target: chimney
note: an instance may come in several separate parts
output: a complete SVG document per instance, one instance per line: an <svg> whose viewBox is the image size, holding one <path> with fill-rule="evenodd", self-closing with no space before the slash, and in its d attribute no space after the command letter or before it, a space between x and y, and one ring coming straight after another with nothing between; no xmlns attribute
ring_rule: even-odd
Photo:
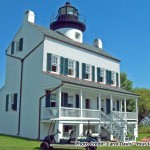
<svg viewBox="0 0 150 150"><path fill-rule="evenodd" d="M29 22L34 23L35 21L35 16L33 11L29 10L25 12L24 19L24 23L27 22Z"/></svg>
<svg viewBox="0 0 150 150"><path fill-rule="evenodd" d="M99 39L95 39L93 43L94 46L98 48L101 48L102 50L102 41Z"/></svg>

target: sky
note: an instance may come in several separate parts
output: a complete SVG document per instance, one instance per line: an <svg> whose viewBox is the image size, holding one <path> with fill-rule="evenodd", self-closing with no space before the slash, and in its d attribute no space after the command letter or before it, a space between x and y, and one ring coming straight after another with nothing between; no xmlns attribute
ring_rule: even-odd
<svg viewBox="0 0 150 150"><path fill-rule="evenodd" d="M113 56L121 60L120 66L121 72L126 72L129 80L133 81L133 86L141 88L150 88L150 0L69 0L72 5L76 7L79 11L86 19L86 25L87 29L84 33L84 42L92 45L95 38L100 38L102 41L104 50L111 54ZM36 18L35 23L43 26L49 29L50 21L50 17L55 13L57 13L58 8L64 5L67 0L0 0L0 87L4 86L5 80L6 60L5 51L15 35L22 23L25 11L30 10L34 11Z"/></svg>

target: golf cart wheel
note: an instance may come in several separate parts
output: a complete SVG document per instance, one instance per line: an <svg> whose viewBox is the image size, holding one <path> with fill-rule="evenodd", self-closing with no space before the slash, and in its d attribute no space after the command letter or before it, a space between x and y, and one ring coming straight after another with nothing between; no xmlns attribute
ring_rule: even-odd
<svg viewBox="0 0 150 150"><path fill-rule="evenodd" d="M96 150L96 147L94 146L88 146L87 145L86 150Z"/></svg>
<svg viewBox="0 0 150 150"><path fill-rule="evenodd" d="M50 148L48 143L46 142L42 142L40 146L40 150L49 150L49 148Z"/></svg>
<svg viewBox="0 0 150 150"><path fill-rule="evenodd" d="M50 145L49 150L53 150L53 146L52 148Z"/></svg>

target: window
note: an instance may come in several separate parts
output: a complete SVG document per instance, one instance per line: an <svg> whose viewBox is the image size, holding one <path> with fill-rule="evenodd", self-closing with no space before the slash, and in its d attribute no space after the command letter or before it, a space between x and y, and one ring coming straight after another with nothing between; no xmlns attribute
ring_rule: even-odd
<svg viewBox="0 0 150 150"><path fill-rule="evenodd" d="M17 111L17 95L18 95L16 92L15 94L7 95L6 96L6 106L5 111L14 110L12 111Z"/></svg>
<svg viewBox="0 0 150 150"><path fill-rule="evenodd" d="M52 93L50 97L51 107L56 107L56 99L57 95L53 93Z"/></svg>
<svg viewBox="0 0 150 150"><path fill-rule="evenodd" d="M116 76L115 72L111 72L111 81L112 85L115 85L116 83Z"/></svg>
<svg viewBox="0 0 150 150"><path fill-rule="evenodd" d="M85 79L90 79L91 77L91 66L90 65L86 65L86 70Z"/></svg>
<svg viewBox="0 0 150 150"><path fill-rule="evenodd" d="M69 59L68 62L68 75L74 76L75 74L75 62L74 61Z"/></svg>
<svg viewBox="0 0 150 150"><path fill-rule="evenodd" d="M50 95L50 91L46 90L46 96L45 107L56 107L56 103L57 95L55 93L51 93Z"/></svg>
<svg viewBox="0 0 150 150"><path fill-rule="evenodd" d="M81 34L77 32L75 34L75 38L78 39L80 39Z"/></svg>
<svg viewBox="0 0 150 150"><path fill-rule="evenodd" d="M54 72L58 72L58 56L54 55L52 55L52 63L51 70Z"/></svg>
<svg viewBox="0 0 150 150"><path fill-rule="evenodd" d="M17 40L16 43L16 51L22 51L23 49L23 38L21 38Z"/></svg>
<svg viewBox="0 0 150 150"><path fill-rule="evenodd" d="M104 71L106 70L102 69L101 68L100 77L100 82L104 83L104 78L105 76Z"/></svg>
<svg viewBox="0 0 150 150"><path fill-rule="evenodd" d="M68 96L68 107L73 107L73 96Z"/></svg>
<svg viewBox="0 0 150 150"><path fill-rule="evenodd" d="M85 107L86 109L90 109L90 99L85 99Z"/></svg>

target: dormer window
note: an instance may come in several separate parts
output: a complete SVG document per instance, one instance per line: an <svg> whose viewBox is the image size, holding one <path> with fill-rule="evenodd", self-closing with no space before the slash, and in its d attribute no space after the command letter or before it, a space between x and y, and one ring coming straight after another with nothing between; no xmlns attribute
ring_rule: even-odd
<svg viewBox="0 0 150 150"><path fill-rule="evenodd" d="M56 72L58 72L58 56L54 55L52 55L52 64L51 68L52 66L51 71Z"/></svg>

